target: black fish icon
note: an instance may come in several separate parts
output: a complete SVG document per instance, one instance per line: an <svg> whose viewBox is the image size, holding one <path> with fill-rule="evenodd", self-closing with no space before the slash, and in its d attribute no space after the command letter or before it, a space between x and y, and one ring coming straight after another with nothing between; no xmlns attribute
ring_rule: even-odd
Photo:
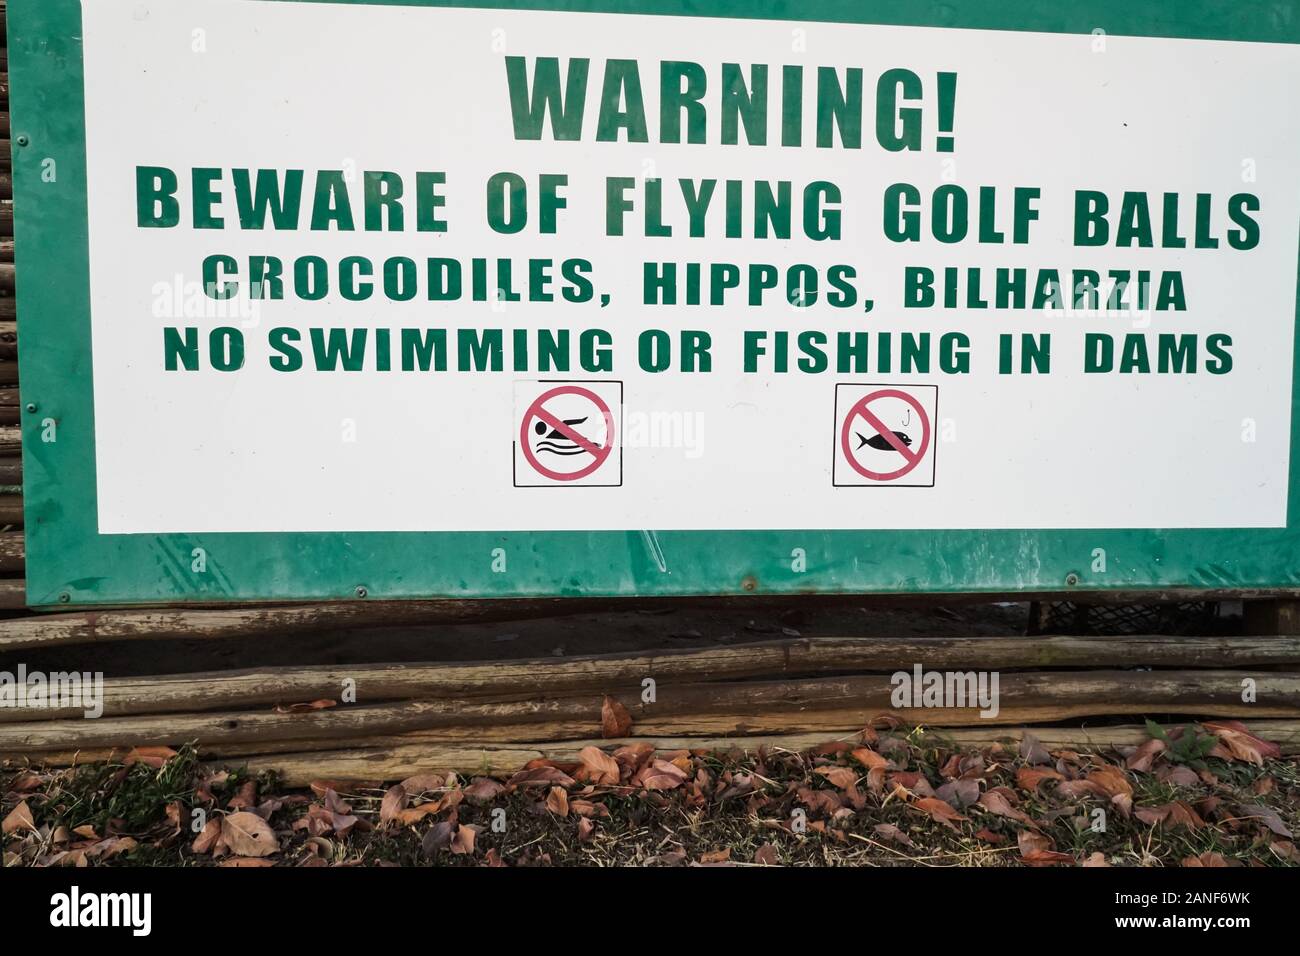
<svg viewBox="0 0 1300 956"><path fill-rule="evenodd" d="M859 440L857 449L861 449L865 444L875 449L884 451L896 450L894 445L882 434L877 433L868 438L859 433L855 432ZM911 447L912 439L906 433L899 431L892 431L895 438L905 446Z"/></svg>

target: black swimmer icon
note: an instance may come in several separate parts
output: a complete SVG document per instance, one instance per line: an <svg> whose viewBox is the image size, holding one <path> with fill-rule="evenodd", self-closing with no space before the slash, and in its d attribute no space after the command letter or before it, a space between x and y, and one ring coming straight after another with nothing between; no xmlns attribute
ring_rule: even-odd
<svg viewBox="0 0 1300 956"><path fill-rule="evenodd" d="M538 419L534 427L535 434L544 437L533 446L537 452L547 452L563 456L583 454L586 450L570 439L557 428L551 428L548 433L546 423ZM571 428L585 422L588 416L574 419L562 419L563 423Z"/></svg>

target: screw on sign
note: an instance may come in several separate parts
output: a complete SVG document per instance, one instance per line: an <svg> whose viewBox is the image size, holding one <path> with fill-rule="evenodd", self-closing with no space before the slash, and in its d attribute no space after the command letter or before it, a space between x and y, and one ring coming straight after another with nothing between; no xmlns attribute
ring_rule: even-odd
<svg viewBox="0 0 1300 956"><path fill-rule="evenodd" d="M533 401L523 416L519 439L521 449L528 464L541 475L554 481L574 481L592 474L608 459L615 442L615 429L613 415L607 403L593 391L576 385L563 385L546 391Z"/></svg>
<svg viewBox="0 0 1300 956"><path fill-rule="evenodd" d="M840 443L846 461L858 474L875 481L890 481L907 475L924 459L931 440L931 425L926 411L915 397L899 389L880 389L862 397L848 411L841 426ZM872 402L879 403L887 399L903 400L915 412L921 435L919 445L914 448L911 436L905 432L889 428L872 409ZM882 471L868 468L860 458L867 447L877 451L891 451L902 457L897 469Z"/></svg>

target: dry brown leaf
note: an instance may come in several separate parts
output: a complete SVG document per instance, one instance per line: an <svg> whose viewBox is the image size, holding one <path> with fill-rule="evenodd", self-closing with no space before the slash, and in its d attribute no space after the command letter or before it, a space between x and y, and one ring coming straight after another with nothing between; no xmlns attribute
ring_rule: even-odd
<svg viewBox="0 0 1300 956"><path fill-rule="evenodd" d="M1206 852L1196 856L1189 856L1182 861L1182 867L1223 868L1233 866L1227 859L1217 852Z"/></svg>
<svg viewBox="0 0 1300 956"><path fill-rule="evenodd" d="M892 769L892 762L877 752L869 748L862 747L853 750L851 756L870 770L878 769Z"/></svg>
<svg viewBox="0 0 1300 956"><path fill-rule="evenodd" d="M1061 781L1065 778L1057 770L1037 768L1023 767L1016 770L1016 784L1023 790L1030 792L1037 791L1045 781L1050 780Z"/></svg>
<svg viewBox="0 0 1300 956"><path fill-rule="evenodd" d="M731 851L729 847L707 852L701 855L699 862L703 864L714 864L726 862L730 860Z"/></svg>
<svg viewBox="0 0 1300 956"><path fill-rule="evenodd" d="M874 832L883 839L889 840L911 848L915 848L915 844L908 835L895 825L890 823L881 823L874 826Z"/></svg>
<svg viewBox="0 0 1300 956"><path fill-rule="evenodd" d="M399 784L387 790L381 802L380 811L380 824L386 824L399 818L407 803L407 793L403 785Z"/></svg>
<svg viewBox="0 0 1300 956"><path fill-rule="evenodd" d="M6 836L22 830L36 831L36 827L31 811L25 799L17 805L4 819L0 829Z"/></svg>
<svg viewBox="0 0 1300 956"><path fill-rule="evenodd" d="M619 701L607 695L603 699L601 711L602 725L602 736L607 739L614 738L620 738L628 736L632 726L632 719L626 708Z"/></svg>
<svg viewBox="0 0 1300 956"><path fill-rule="evenodd" d="M263 858L237 856L225 860L218 865L222 867L245 868L250 867L270 867L275 865L275 861Z"/></svg>
<svg viewBox="0 0 1300 956"><path fill-rule="evenodd" d="M912 805L928 814L936 822L940 823L952 830L957 831L952 821L964 821L968 818L959 813L946 802L936 797L924 797L918 799Z"/></svg>
<svg viewBox="0 0 1300 956"><path fill-rule="evenodd" d="M569 812L569 805L568 794L566 790L560 787L553 787L549 792L545 804L548 811L562 818L567 817Z"/></svg>
<svg viewBox="0 0 1300 956"><path fill-rule="evenodd" d="M1082 866L1086 868L1108 868L1112 865L1108 861L1104 853L1098 851L1090 854L1088 858L1083 861Z"/></svg>
<svg viewBox="0 0 1300 956"><path fill-rule="evenodd" d="M778 852L775 846L769 843L765 843L755 852L754 861L757 864L767 866L776 866L780 865Z"/></svg>
<svg viewBox="0 0 1300 956"><path fill-rule="evenodd" d="M1031 827L1037 827L1035 821L1025 813L1015 808L1007 797L997 787L982 794L978 800L978 804L995 815L1006 817L1025 824Z"/></svg>
<svg viewBox="0 0 1300 956"><path fill-rule="evenodd" d="M579 753L579 757L586 772L585 778L596 784L601 785L618 784L621 776L621 770L620 765L616 759L595 746L586 746Z"/></svg>
<svg viewBox="0 0 1300 956"><path fill-rule="evenodd" d="M1053 842L1047 836L1031 831L1021 831L1017 838L1022 860L1030 866L1044 866L1065 863L1074 863L1074 859L1071 855L1055 851Z"/></svg>
<svg viewBox="0 0 1300 956"><path fill-rule="evenodd" d="M400 784L407 794L412 796L431 791L441 790L446 782L446 778L443 774L429 773L419 773L404 779Z"/></svg>
<svg viewBox="0 0 1300 956"><path fill-rule="evenodd" d="M834 766L824 766L815 768L814 772L824 777L833 785L842 789L854 786L858 779L858 775L848 767Z"/></svg>
<svg viewBox="0 0 1300 956"><path fill-rule="evenodd" d="M450 849L453 854L462 855L473 855L478 829L472 825L459 824L451 839L450 844Z"/></svg>
<svg viewBox="0 0 1300 956"><path fill-rule="evenodd" d="M332 708L337 706L337 701L332 699L321 699L308 702L302 702L285 705L277 705L273 708L273 712L281 714L302 713Z"/></svg>
<svg viewBox="0 0 1300 956"><path fill-rule="evenodd" d="M1136 772L1149 772L1156 757L1167 748L1163 740L1152 738L1141 745L1126 759L1126 767Z"/></svg>
<svg viewBox="0 0 1300 956"><path fill-rule="evenodd" d="M198 854L208 853L218 842L222 833L222 820L215 817L208 820L203 828L191 845L192 851Z"/></svg>
<svg viewBox="0 0 1300 956"><path fill-rule="evenodd" d="M510 778L508 786L515 787L544 786L556 786L571 787L575 782L573 778L556 767L550 766L539 766L519 771Z"/></svg>
<svg viewBox="0 0 1300 956"><path fill-rule="evenodd" d="M1275 759L1281 756L1280 747L1274 743L1263 740L1251 734L1243 723L1230 721L1204 722L1204 729L1215 735L1231 756L1262 767L1266 759Z"/></svg>
<svg viewBox="0 0 1300 956"><path fill-rule="evenodd" d="M274 832L266 821L256 814L244 810L223 817L221 839L223 844L238 856L255 857L263 857L277 852L279 848Z"/></svg>
<svg viewBox="0 0 1300 956"><path fill-rule="evenodd" d="M1237 808L1238 812L1238 819L1255 819L1261 822L1271 831L1279 836L1291 839L1293 834L1276 811L1266 806L1258 804L1251 805L1241 805Z"/></svg>
<svg viewBox="0 0 1300 956"><path fill-rule="evenodd" d="M673 789L681 785L688 777L687 773L673 763L660 759L655 759L639 773L640 785L649 790L662 790Z"/></svg>
<svg viewBox="0 0 1300 956"><path fill-rule="evenodd" d="M1193 808L1181 801L1175 801L1161 806L1135 809L1134 816L1151 826L1163 824L1171 828L1180 827L1196 830L1204 828L1206 824Z"/></svg>
<svg viewBox="0 0 1300 956"><path fill-rule="evenodd" d="M484 777L480 777L475 779L461 791L469 799L474 802L486 802L492 800L505 789L505 785L495 779Z"/></svg>
<svg viewBox="0 0 1300 956"><path fill-rule="evenodd" d="M142 763L155 769L160 769L170 759L176 756L177 752L167 747L137 747L132 749L123 760L124 765L129 767L137 763Z"/></svg>

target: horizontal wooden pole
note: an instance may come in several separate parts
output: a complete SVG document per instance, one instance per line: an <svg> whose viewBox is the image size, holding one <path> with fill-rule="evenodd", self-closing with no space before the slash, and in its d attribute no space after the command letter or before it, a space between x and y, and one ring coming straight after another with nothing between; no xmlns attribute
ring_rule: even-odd
<svg viewBox="0 0 1300 956"><path fill-rule="evenodd" d="M26 607L26 601L25 580L21 578L0 579L0 610L18 610Z"/></svg>
<svg viewBox="0 0 1300 956"><path fill-rule="evenodd" d="M231 710L336 698L345 681L353 681L360 701L375 702L422 699L504 697L603 691L612 687L638 687L645 676L660 682L694 682L893 671L919 664L927 670L986 670L1149 667L1177 669L1300 665L1300 636L1191 636L1147 635L1115 637L1056 636L951 638L945 637L799 638L749 644L575 658L431 664L408 663L272 667L190 674L105 679L103 691L105 717L196 711ZM0 708L0 722L49 719L76 715L78 709ZM0 622L0 635L57 620L51 616ZM6 536L0 533L0 567ZM21 548L21 533L10 541Z"/></svg>
<svg viewBox="0 0 1300 956"><path fill-rule="evenodd" d="M327 741L440 728L472 728L480 737L494 725L537 724L537 739L560 739L561 727L600 727L602 695L610 694L624 703L639 733L695 735L810 732L852 728L885 713L938 726L1038 723L1090 716L1164 714L1228 717L1300 717L1300 672L1262 671L1253 675L1258 702L1242 703L1241 671L1060 671L1001 674L997 714L982 716L975 701L964 707L892 709L890 675L714 683L658 682L656 701L647 705L640 700L641 685L603 688L600 692L563 697L536 695L528 698L497 701L446 699L351 705L302 712L234 711L0 723L0 754L102 747L240 743L316 739Z"/></svg>
<svg viewBox="0 0 1300 956"><path fill-rule="evenodd" d="M629 743L647 743L662 751L693 749L715 751L737 749L751 753L763 749L807 750L827 742L827 735L814 733L747 737L677 738L636 738L620 740L583 740L561 743L502 743L483 748L454 742L257 756L239 761L252 774L275 770L285 786L302 787L321 779L365 781L379 783L402 779L420 772L507 773L519 770L531 760L548 759L560 762L578 762L581 750L587 746L610 748ZM978 728L942 731L938 734L960 748L982 748L1002 743L1015 750L1026 732L1032 733L1047 749L1099 750L1139 745L1150 738L1144 726L1116 726L1099 728ZM1300 721L1251 721L1247 726L1252 734L1278 744L1286 755L1300 752ZM846 740L857 741L857 734L842 735Z"/></svg>
<svg viewBox="0 0 1300 956"><path fill-rule="evenodd" d="M24 523L23 498L19 495L0 494L0 527L22 527Z"/></svg>
<svg viewBox="0 0 1300 956"><path fill-rule="evenodd" d="M0 573L8 573L21 572L25 564L25 545L23 531L11 531L9 532L0 532Z"/></svg>
<svg viewBox="0 0 1300 956"><path fill-rule="evenodd" d="M153 609L89 611L38 615L0 622L0 653L53 646L135 640L244 638L271 635L278 637L344 628L396 627L406 625L508 620L629 608L626 599L575 600L545 599L372 601L364 600L312 603L247 605L215 608L177 606ZM15 516L21 521L21 499ZM0 496L0 516L5 510Z"/></svg>

